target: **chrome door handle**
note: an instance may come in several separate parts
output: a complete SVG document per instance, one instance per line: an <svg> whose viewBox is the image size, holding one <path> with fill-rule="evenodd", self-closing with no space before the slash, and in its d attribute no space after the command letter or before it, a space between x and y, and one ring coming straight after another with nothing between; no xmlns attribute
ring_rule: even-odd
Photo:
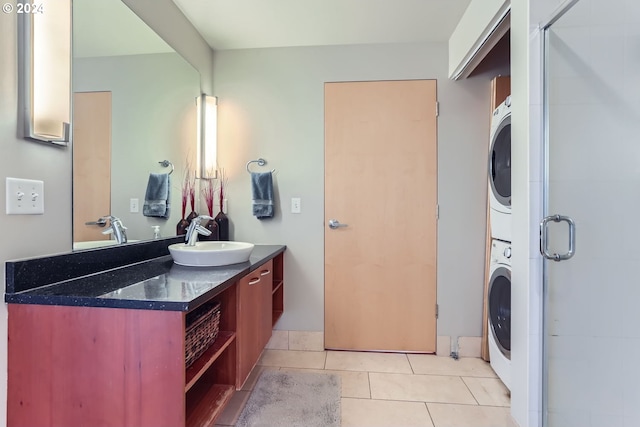
<svg viewBox="0 0 640 427"><path fill-rule="evenodd" d="M573 257L575 253L575 223L572 218L556 214L556 215L547 216L540 223L540 254L547 259L559 262L560 261L567 260ZM547 227L549 222L566 222L569 226L569 247L568 252L561 254L556 253L550 254L548 250L548 233Z"/></svg>
<svg viewBox="0 0 640 427"><path fill-rule="evenodd" d="M96 221L85 222L85 225L96 225L100 227L104 227L107 223L107 221L105 218L101 218Z"/></svg>
<svg viewBox="0 0 640 427"><path fill-rule="evenodd" d="M338 220L332 219L330 220L329 221L329 228L334 229L336 229L342 227L346 227L349 225L345 224L341 224Z"/></svg>

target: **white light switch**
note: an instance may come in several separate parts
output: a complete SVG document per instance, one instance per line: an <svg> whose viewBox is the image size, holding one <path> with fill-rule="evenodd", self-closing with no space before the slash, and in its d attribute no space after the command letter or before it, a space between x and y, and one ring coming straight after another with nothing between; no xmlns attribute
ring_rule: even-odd
<svg viewBox="0 0 640 427"><path fill-rule="evenodd" d="M6 177L6 214L11 215L21 215L44 214L44 185L43 181L13 178Z"/></svg>
<svg viewBox="0 0 640 427"><path fill-rule="evenodd" d="M291 213L295 213L297 214L301 213L301 199L299 198L292 198L291 201Z"/></svg>
<svg viewBox="0 0 640 427"><path fill-rule="evenodd" d="M137 198L131 198L130 201L130 213L138 213L139 211L139 199Z"/></svg>

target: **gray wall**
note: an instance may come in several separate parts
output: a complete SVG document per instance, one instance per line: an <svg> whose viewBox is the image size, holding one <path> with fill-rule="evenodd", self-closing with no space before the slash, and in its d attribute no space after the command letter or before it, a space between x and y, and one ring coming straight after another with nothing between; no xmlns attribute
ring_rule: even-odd
<svg viewBox="0 0 640 427"><path fill-rule="evenodd" d="M399 79L437 79L440 114L438 121L438 146L440 219L438 229L438 302L441 306L437 334L453 336L480 336L483 293L487 185L486 181L489 126L490 75L479 75L464 81L454 82L447 79L447 44L397 44L333 47L285 48L221 51L214 54L214 90L219 99L219 161L229 174L228 208L236 240L287 244L288 250L286 260L286 311L277 327L281 329L323 331L324 276L323 245L324 186L323 83L334 81L388 80ZM278 204L276 219L261 222L251 216L251 191L245 162L262 156L269 162L266 167L275 168ZM302 198L302 214L290 214L290 197Z"/></svg>
<svg viewBox="0 0 640 427"><path fill-rule="evenodd" d="M112 183L111 214L120 217L127 228L128 239L149 239L153 237L151 225L160 225L162 236L175 235L175 227L181 216L181 186L187 162L195 164L196 116L195 99L200 92L199 74L177 53L138 55L78 59L74 61L74 91L112 91ZM169 169L163 169L157 162L167 159L174 164L175 170L171 177L171 215L169 219L149 218L142 215L142 211L149 172L164 173ZM138 198L140 202L140 213L129 213L129 198Z"/></svg>

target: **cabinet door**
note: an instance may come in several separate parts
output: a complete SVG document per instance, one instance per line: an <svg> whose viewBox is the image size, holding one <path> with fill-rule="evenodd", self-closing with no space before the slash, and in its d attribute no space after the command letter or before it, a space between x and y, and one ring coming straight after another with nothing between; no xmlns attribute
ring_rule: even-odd
<svg viewBox="0 0 640 427"><path fill-rule="evenodd" d="M273 273L273 261L269 261L256 270L259 274L260 280L259 284L261 297L260 306L260 313L261 313L259 326L260 332L259 338L260 346L260 353L264 348L271 337L272 331L272 295Z"/></svg>
<svg viewBox="0 0 640 427"><path fill-rule="evenodd" d="M237 321L238 328L237 332L238 352L238 385L242 385L251 371L257 360L260 354L258 348L260 340L260 330L259 326L261 319L260 303L261 297L260 278L259 271L254 271L240 280L238 284L239 298L239 309Z"/></svg>

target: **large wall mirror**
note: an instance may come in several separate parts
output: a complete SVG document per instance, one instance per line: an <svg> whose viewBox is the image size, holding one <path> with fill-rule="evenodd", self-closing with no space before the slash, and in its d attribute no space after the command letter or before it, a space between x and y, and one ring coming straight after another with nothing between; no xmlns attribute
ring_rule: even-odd
<svg viewBox="0 0 640 427"><path fill-rule="evenodd" d="M115 242L103 233L105 227L85 224L106 215L117 216L124 224L129 242L154 239L154 226L159 226L161 237L175 236L176 225L181 218L181 185L187 165L195 163L196 114L195 99L200 93L200 74L157 35L120 0L73 0L73 80L74 103L73 132L73 180L74 250L110 245ZM149 173L167 173L172 169L159 164L166 159L175 167L171 177L169 218L146 217L142 214Z"/></svg>

